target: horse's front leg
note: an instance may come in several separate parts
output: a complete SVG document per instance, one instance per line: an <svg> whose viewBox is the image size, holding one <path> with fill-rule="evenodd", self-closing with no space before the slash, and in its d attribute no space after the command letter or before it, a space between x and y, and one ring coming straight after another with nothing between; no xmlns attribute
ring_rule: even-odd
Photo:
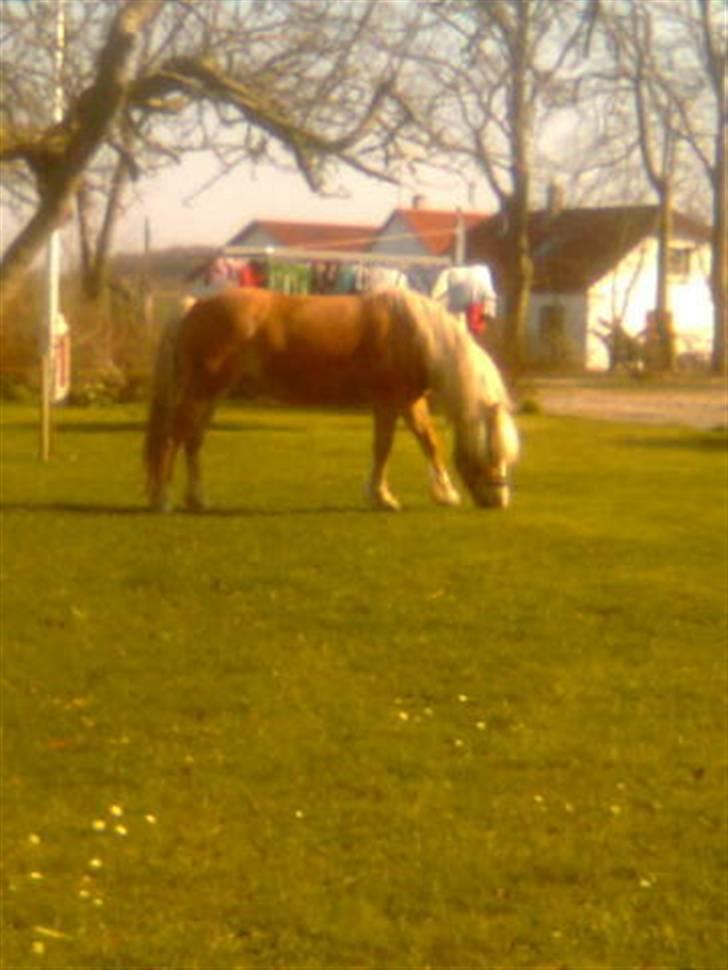
<svg viewBox="0 0 728 970"><path fill-rule="evenodd" d="M426 398L421 397L402 412L408 426L420 445L428 461L430 472L431 495L438 504L456 506L460 504L460 497L450 478L445 464L439 439L432 421Z"/></svg>
<svg viewBox="0 0 728 970"><path fill-rule="evenodd" d="M373 463L367 491L370 504L375 508L385 510L398 510L401 505L389 489L386 479L386 469L392 446L399 411L396 407L388 406L376 406L373 411L374 425L373 450Z"/></svg>

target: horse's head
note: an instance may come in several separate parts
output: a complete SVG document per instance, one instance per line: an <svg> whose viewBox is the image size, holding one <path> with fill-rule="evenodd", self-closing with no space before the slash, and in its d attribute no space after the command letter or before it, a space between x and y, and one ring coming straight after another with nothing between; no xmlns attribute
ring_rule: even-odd
<svg viewBox="0 0 728 970"><path fill-rule="evenodd" d="M459 474L470 493L476 505L486 508L507 508L510 503L509 467L516 461L519 453L519 438L516 426L504 404L483 405L482 419L457 438L454 459Z"/></svg>

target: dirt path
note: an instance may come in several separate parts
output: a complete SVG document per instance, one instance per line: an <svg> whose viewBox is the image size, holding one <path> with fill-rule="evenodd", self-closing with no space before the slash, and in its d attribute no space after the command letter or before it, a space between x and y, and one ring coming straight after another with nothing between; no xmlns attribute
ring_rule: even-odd
<svg viewBox="0 0 728 970"><path fill-rule="evenodd" d="M726 426L728 422L728 383L720 379L708 379L698 382L664 385L633 384L618 385L603 379L565 378L535 380L526 396L534 397L546 413L649 424L679 425L708 430Z"/></svg>

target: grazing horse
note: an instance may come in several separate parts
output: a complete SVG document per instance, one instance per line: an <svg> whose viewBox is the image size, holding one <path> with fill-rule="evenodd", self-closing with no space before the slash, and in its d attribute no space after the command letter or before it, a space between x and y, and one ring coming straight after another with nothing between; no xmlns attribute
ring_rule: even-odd
<svg viewBox="0 0 728 970"><path fill-rule="evenodd" d="M395 510L400 505L388 487L385 473L397 421L401 415L419 443L429 463L432 495L436 503L458 505L460 498L449 477L428 408L426 393L437 392L454 430L456 467L477 506L505 508L509 503L508 467L518 456L519 439L504 384L494 363L469 335L464 326L435 301L408 290L382 290L359 296L293 296L262 289L231 289L192 304L180 319L169 324L160 341L146 435L145 452L150 506L167 511L174 458L181 444L187 460L186 506L194 511L204 508L199 459L204 434L219 395L241 380L283 402L314 405L366 404L372 408L374 420L373 463L367 495L374 508Z"/></svg>

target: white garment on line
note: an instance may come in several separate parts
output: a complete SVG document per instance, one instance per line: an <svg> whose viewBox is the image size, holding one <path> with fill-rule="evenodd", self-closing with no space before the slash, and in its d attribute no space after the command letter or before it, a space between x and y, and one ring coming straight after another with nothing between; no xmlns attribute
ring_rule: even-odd
<svg viewBox="0 0 728 970"><path fill-rule="evenodd" d="M484 314L495 318L497 298L490 270L486 265L477 265L449 267L441 272L433 288L431 296L445 304L450 312L455 314L464 313L471 304L483 304Z"/></svg>

